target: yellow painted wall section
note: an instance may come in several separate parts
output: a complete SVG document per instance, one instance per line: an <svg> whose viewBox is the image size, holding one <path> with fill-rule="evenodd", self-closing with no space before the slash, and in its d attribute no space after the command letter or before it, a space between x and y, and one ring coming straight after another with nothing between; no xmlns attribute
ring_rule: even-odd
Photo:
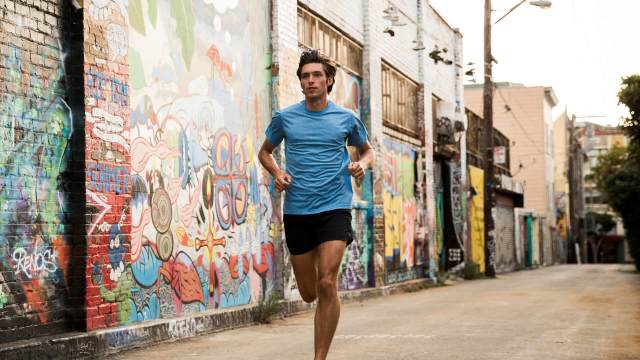
<svg viewBox="0 0 640 360"><path fill-rule="evenodd" d="M400 249L402 230L402 210L403 210L401 197L397 196L393 197L389 192L385 191L383 195L384 218L385 222L385 257L393 257L393 249Z"/></svg>
<svg viewBox="0 0 640 360"><path fill-rule="evenodd" d="M480 272L485 273L485 267L484 234L484 171L481 169L473 166L469 166L469 174L471 186L475 187L476 195L472 197L469 211L469 215L471 219L471 226L470 230L471 240L471 260L475 263L479 265Z"/></svg>

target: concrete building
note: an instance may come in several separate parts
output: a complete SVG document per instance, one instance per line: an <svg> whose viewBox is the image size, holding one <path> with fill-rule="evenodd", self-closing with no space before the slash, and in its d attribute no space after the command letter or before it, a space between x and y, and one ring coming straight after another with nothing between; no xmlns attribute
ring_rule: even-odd
<svg viewBox="0 0 640 360"><path fill-rule="evenodd" d="M614 217L617 226L608 234L605 241L597 241L592 236L588 236L589 243L592 247L588 248L590 261L602 261L602 255L606 256L609 260L617 258L618 251L609 248L625 247L621 238L624 234L623 222L606 203L596 185L593 175L593 169L597 165L599 156L605 154L614 146L627 146L629 141L621 128L612 126L604 126L589 122L576 122L575 127L576 138L585 154L585 160L582 164L582 178L585 209L585 230L587 234L592 234L597 231L592 214L608 214Z"/></svg>
<svg viewBox="0 0 640 360"><path fill-rule="evenodd" d="M570 120L565 110L554 122L553 132L554 140L554 196L556 211L556 224L559 234L566 239L567 233L567 228L569 225L569 185L568 174L570 137L569 139L570 129Z"/></svg>
<svg viewBox="0 0 640 360"><path fill-rule="evenodd" d="M570 143L571 125L570 119L565 110L554 122L553 129L554 142L554 203L556 214L556 220L555 224L557 237L555 241L558 249L563 249L564 253L558 257L566 261L569 248L569 229L571 225L570 202L570 183L569 158L571 142Z"/></svg>
<svg viewBox="0 0 640 360"><path fill-rule="evenodd" d="M495 127L493 131L494 145L501 148L501 153L494 158L494 173L497 181L494 195L496 200L493 209L495 228L495 267L496 273L510 272L528 265L523 259L525 250L529 248L528 238L520 236L516 221L516 211L523 206L523 185L512 178L510 171L510 140ZM485 246L484 221L484 184L483 133L485 128L481 117L467 109L467 117L468 125L466 142L469 174L469 186L468 215L471 256L473 263L478 264L480 272L484 272L484 250Z"/></svg>
<svg viewBox="0 0 640 360"><path fill-rule="evenodd" d="M511 140L511 172L516 180L524 183L524 207L533 211L541 216L544 244L544 248L547 253L544 258L548 260L552 258L551 253L552 246L551 231L556 222L554 194L553 133L553 120L551 116L551 109L559 103L552 88L540 86L531 87L510 83L497 83L494 94L494 126L502 132ZM477 113L482 113L482 85L465 85L465 103L468 108Z"/></svg>

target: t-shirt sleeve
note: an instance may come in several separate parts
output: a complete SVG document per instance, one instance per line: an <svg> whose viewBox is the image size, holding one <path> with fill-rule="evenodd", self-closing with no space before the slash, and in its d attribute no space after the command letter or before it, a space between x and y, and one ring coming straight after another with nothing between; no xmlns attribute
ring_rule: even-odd
<svg viewBox="0 0 640 360"><path fill-rule="evenodd" d="M272 146L277 147L281 143L284 138L284 131L281 114L280 112L276 112L271 121L265 132L266 138L267 140Z"/></svg>
<svg viewBox="0 0 640 360"><path fill-rule="evenodd" d="M357 147L361 146L365 144L368 138L367 130L361 120L357 116L353 115L352 118L353 124L352 122L351 130L348 136L348 145Z"/></svg>

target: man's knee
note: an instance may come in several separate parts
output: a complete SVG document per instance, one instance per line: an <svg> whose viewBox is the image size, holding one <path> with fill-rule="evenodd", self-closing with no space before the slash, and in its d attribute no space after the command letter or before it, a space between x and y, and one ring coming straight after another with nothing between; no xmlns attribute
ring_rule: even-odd
<svg viewBox="0 0 640 360"><path fill-rule="evenodd" d="M299 292L303 301L307 302L305 303L310 303L316 300L317 296L316 290L314 289L305 289L299 288Z"/></svg>
<svg viewBox="0 0 640 360"><path fill-rule="evenodd" d="M331 273L327 273L321 275L318 282L318 288L319 296L324 297L331 297L337 295L337 276Z"/></svg>

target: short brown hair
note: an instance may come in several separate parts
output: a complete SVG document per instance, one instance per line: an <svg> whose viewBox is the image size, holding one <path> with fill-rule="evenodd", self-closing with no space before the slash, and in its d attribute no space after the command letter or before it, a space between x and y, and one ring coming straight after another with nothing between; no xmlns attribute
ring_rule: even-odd
<svg viewBox="0 0 640 360"><path fill-rule="evenodd" d="M303 52L300 57L299 64L297 71L297 76L300 81L301 75L302 67L307 64L312 63L317 63L322 64L326 75L327 79L332 79L332 83L328 87L328 93L331 93L332 88L335 81L336 68L332 61L318 50L314 49L308 49Z"/></svg>

